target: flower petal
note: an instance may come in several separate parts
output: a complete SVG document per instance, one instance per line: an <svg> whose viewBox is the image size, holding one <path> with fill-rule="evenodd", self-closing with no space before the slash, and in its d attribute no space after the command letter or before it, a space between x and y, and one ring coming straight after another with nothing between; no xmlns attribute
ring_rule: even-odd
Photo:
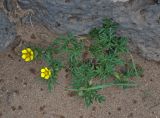
<svg viewBox="0 0 160 118"><path fill-rule="evenodd" d="M24 54L27 53L27 50L23 49L25 50L22 50L23 55Z"/></svg>
<svg viewBox="0 0 160 118"><path fill-rule="evenodd" d="M51 71L49 71L49 76L51 76Z"/></svg>
<svg viewBox="0 0 160 118"><path fill-rule="evenodd" d="M31 48L29 48L25 49L29 52L32 52Z"/></svg>
<svg viewBox="0 0 160 118"><path fill-rule="evenodd" d="M48 71L48 69L49 68L45 67L45 70Z"/></svg>
<svg viewBox="0 0 160 118"><path fill-rule="evenodd" d="M31 55L35 54L32 52L34 51L29 52L31 53Z"/></svg>
<svg viewBox="0 0 160 118"><path fill-rule="evenodd" d="M31 61L30 57L28 57L24 60L27 62Z"/></svg>
<svg viewBox="0 0 160 118"><path fill-rule="evenodd" d="M22 55L22 59L26 59L27 56L24 54Z"/></svg>
<svg viewBox="0 0 160 118"><path fill-rule="evenodd" d="M48 79L49 79L49 75L48 75L43 78Z"/></svg>
<svg viewBox="0 0 160 118"><path fill-rule="evenodd" d="M41 72L45 72L45 69L43 68L42 67Z"/></svg>
<svg viewBox="0 0 160 118"><path fill-rule="evenodd" d="M44 78L45 76L45 74L43 73L41 73L41 77Z"/></svg>
<svg viewBox="0 0 160 118"><path fill-rule="evenodd" d="M30 56L31 60L33 60L33 55Z"/></svg>

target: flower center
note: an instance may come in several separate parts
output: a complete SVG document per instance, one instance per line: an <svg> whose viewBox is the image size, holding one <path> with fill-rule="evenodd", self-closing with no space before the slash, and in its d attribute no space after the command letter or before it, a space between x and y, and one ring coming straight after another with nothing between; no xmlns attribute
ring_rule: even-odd
<svg viewBox="0 0 160 118"><path fill-rule="evenodd" d="M45 75L49 75L49 72L47 71L45 71Z"/></svg>
<svg viewBox="0 0 160 118"><path fill-rule="evenodd" d="M31 56L31 53L27 53L26 56L29 57Z"/></svg>

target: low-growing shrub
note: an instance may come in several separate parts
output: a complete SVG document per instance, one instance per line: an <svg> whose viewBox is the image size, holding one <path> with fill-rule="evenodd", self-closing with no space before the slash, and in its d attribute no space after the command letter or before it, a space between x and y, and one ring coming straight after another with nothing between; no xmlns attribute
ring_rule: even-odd
<svg viewBox="0 0 160 118"><path fill-rule="evenodd" d="M134 62L132 55L131 55L127 46L127 38L116 35L118 24L114 22L109 19L105 19L102 27L95 28L91 30L89 34L85 37L81 36L77 37L70 33L66 36L61 36L58 38L54 39L52 43L46 48L42 48L37 46L30 47L22 51L22 58L26 61L30 61L36 59L41 59L45 61L48 66L41 69L41 78L45 79L48 83L48 89L51 90L52 88L58 81L57 76L58 72L63 68L67 69L71 75L71 82L68 88L63 88L69 91L74 91L79 96L84 99L86 106L91 105L94 101L98 101L100 103L104 101L105 97L98 92L107 87L115 86L125 88L133 87L137 85L129 78L138 77L143 71L141 67L137 66ZM129 59L126 55L130 55Z"/></svg>

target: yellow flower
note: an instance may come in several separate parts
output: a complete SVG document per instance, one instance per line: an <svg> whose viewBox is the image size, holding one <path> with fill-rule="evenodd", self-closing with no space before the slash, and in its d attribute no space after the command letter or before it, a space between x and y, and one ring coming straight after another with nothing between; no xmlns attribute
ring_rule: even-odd
<svg viewBox="0 0 160 118"><path fill-rule="evenodd" d="M41 78L48 80L51 76L51 70L49 68L45 67L41 69Z"/></svg>
<svg viewBox="0 0 160 118"><path fill-rule="evenodd" d="M31 48L25 48L27 49L23 49L22 52L22 59L24 59L24 61L28 62L33 60L34 54L34 53Z"/></svg>

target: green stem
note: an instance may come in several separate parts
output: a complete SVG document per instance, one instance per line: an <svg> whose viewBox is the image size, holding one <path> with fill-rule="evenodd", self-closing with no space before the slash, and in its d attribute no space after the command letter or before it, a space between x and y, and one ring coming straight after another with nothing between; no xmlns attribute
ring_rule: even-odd
<svg viewBox="0 0 160 118"><path fill-rule="evenodd" d="M88 88L74 89L67 89L65 90L76 91L82 91L85 90L83 91L90 90L95 90L102 89L107 87L116 86L136 86L136 84L131 84L125 83L127 84L119 83L109 83L107 84L99 85L92 87Z"/></svg>
<svg viewBox="0 0 160 118"><path fill-rule="evenodd" d="M137 78L139 77L136 67L132 54L130 52L130 56L132 61L133 67L135 71Z"/></svg>

